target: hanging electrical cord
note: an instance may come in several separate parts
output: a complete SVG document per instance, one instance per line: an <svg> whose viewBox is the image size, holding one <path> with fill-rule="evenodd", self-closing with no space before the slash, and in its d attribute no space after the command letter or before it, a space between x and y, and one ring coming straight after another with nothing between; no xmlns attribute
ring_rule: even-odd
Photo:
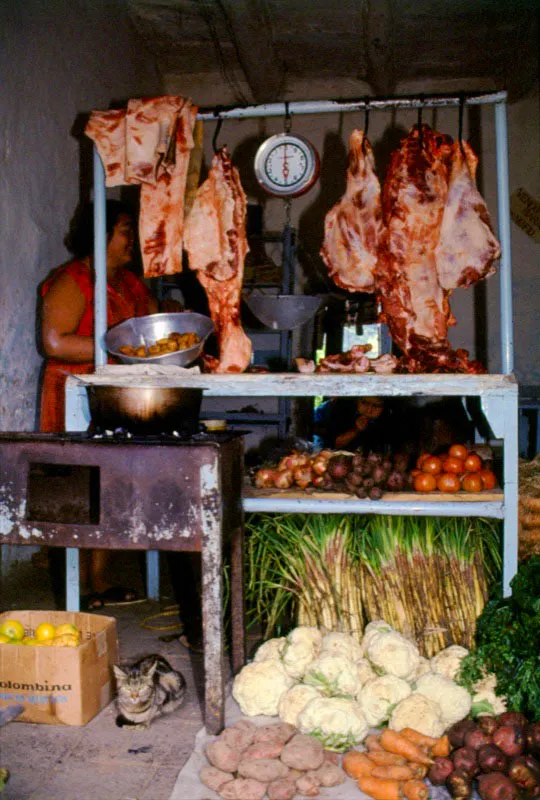
<svg viewBox="0 0 540 800"><path fill-rule="evenodd" d="M213 12L214 3L203 0L200 2L201 12L208 27L219 65L221 73L232 92L240 104L248 105L248 101L245 96L238 81L232 72L230 72L227 66L227 60L223 51ZM228 31L231 37L230 24L222 8L218 6L223 14Z"/></svg>

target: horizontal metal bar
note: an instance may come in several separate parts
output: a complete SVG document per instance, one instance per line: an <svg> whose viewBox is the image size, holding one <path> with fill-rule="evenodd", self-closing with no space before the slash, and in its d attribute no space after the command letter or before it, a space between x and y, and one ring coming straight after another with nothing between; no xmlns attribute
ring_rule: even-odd
<svg viewBox="0 0 540 800"><path fill-rule="evenodd" d="M310 498L307 494L305 498L266 498L244 497L242 501L244 512L271 513L305 513L374 514L459 517L458 516L495 518L502 519L504 515L504 505L502 501L454 502L417 502L353 500L327 500Z"/></svg>
<svg viewBox="0 0 540 800"><path fill-rule="evenodd" d="M382 110L399 108L412 109L435 107L458 107L463 100L466 105L483 105L504 103L508 97L506 91L492 93L469 95L444 95L420 97L399 97L382 99L376 98L366 98L347 100L301 101L287 103L283 102L267 104L231 107L201 108L197 116L199 120L210 120L240 118L250 118L284 116L287 112L292 115L355 112L367 109L374 110Z"/></svg>

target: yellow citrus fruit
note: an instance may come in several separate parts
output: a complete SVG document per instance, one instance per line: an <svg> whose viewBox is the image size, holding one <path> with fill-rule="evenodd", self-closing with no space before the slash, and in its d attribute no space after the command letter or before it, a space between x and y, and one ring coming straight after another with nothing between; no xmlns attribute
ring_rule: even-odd
<svg viewBox="0 0 540 800"><path fill-rule="evenodd" d="M25 634L25 630L24 627L20 621L12 619L8 619L0 624L0 634L3 634L11 638L19 641L23 639Z"/></svg>
<svg viewBox="0 0 540 800"><path fill-rule="evenodd" d="M67 647L76 647L80 644L79 637L72 634L67 633L60 636L55 637L52 641L52 646Z"/></svg>
<svg viewBox="0 0 540 800"><path fill-rule="evenodd" d="M32 637L24 637L19 643L23 645L33 646L37 644L38 644L38 640L36 638Z"/></svg>
<svg viewBox="0 0 540 800"><path fill-rule="evenodd" d="M64 623L59 625L55 629L55 636L60 636L66 634L79 635L79 631L76 626L70 623Z"/></svg>
<svg viewBox="0 0 540 800"><path fill-rule="evenodd" d="M35 638L39 641L43 641L48 640L54 638L57 634L55 626L50 623L45 622L38 625L35 631Z"/></svg>
<svg viewBox="0 0 540 800"><path fill-rule="evenodd" d="M53 645L54 640L44 640L38 641L37 639L32 643L37 647L48 647Z"/></svg>
<svg viewBox="0 0 540 800"><path fill-rule="evenodd" d="M0 645L3 644L8 644L14 641L4 634L0 634Z"/></svg>

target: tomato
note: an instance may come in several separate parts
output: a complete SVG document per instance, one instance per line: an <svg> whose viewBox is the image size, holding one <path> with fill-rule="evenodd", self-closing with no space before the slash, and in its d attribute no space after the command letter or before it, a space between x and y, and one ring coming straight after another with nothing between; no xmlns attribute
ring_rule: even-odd
<svg viewBox="0 0 540 800"><path fill-rule="evenodd" d="M494 472L488 469L482 469L477 473L481 478L484 489L491 489L495 488L497 484L497 480L496 476Z"/></svg>
<svg viewBox="0 0 540 800"><path fill-rule="evenodd" d="M414 477L414 489L419 492L430 492L436 490L436 479L434 475L427 473L422 472Z"/></svg>
<svg viewBox="0 0 540 800"><path fill-rule="evenodd" d="M463 478L461 483L462 489L466 492L476 493L482 491L483 487L482 479L477 473L473 472L474 473L467 473Z"/></svg>
<svg viewBox="0 0 540 800"><path fill-rule="evenodd" d="M464 460L466 459L469 453L468 449L465 445L459 444L455 444L450 447L448 452L449 456L458 458Z"/></svg>
<svg viewBox="0 0 540 800"><path fill-rule="evenodd" d="M471 453L465 460L464 465L465 467L465 471L470 473L479 472L483 467L483 463L481 458L475 453Z"/></svg>
<svg viewBox="0 0 540 800"><path fill-rule="evenodd" d="M431 458L429 453L424 453L419 456L416 462L416 467L417 469L421 469L423 463L427 458Z"/></svg>
<svg viewBox="0 0 540 800"><path fill-rule="evenodd" d="M461 485L459 477L453 473L445 472L438 476L437 481L437 489L442 492L450 493L454 493L460 490Z"/></svg>
<svg viewBox="0 0 540 800"><path fill-rule="evenodd" d="M424 459L422 463L421 470L426 473L433 475L439 475L442 471L442 463L440 458L436 456L429 456L428 458Z"/></svg>
<svg viewBox="0 0 540 800"><path fill-rule="evenodd" d="M454 456L450 456L442 462L442 467L444 472L451 473L458 475L465 473L465 468L464 461L460 458Z"/></svg>

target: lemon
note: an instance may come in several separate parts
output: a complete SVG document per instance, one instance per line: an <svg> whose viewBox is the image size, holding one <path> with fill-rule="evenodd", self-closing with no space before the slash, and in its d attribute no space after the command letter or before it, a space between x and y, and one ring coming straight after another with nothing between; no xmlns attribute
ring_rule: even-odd
<svg viewBox="0 0 540 800"><path fill-rule="evenodd" d="M55 637L61 636L65 634L70 634L79 636L80 633L76 626L70 623L65 623L58 625L55 629Z"/></svg>
<svg viewBox="0 0 540 800"><path fill-rule="evenodd" d="M33 646L38 644L38 640L36 638L32 637L25 637L18 643L22 645Z"/></svg>
<svg viewBox="0 0 540 800"><path fill-rule="evenodd" d="M80 642L79 637L73 634L66 633L60 636L56 636L51 642L52 646L65 647L75 647L79 646Z"/></svg>
<svg viewBox="0 0 540 800"><path fill-rule="evenodd" d="M3 644L7 644L12 643L15 641L14 640L4 634L0 634L0 645Z"/></svg>
<svg viewBox="0 0 540 800"><path fill-rule="evenodd" d="M8 619L0 624L0 633L12 639L19 641L23 639L25 634L25 631L24 627L20 621L12 619Z"/></svg>
<svg viewBox="0 0 540 800"><path fill-rule="evenodd" d="M38 625L35 631L35 638L39 641L43 641L48 640L54 638L57 633L54 625L50 623L45 622Z"/></svg>

